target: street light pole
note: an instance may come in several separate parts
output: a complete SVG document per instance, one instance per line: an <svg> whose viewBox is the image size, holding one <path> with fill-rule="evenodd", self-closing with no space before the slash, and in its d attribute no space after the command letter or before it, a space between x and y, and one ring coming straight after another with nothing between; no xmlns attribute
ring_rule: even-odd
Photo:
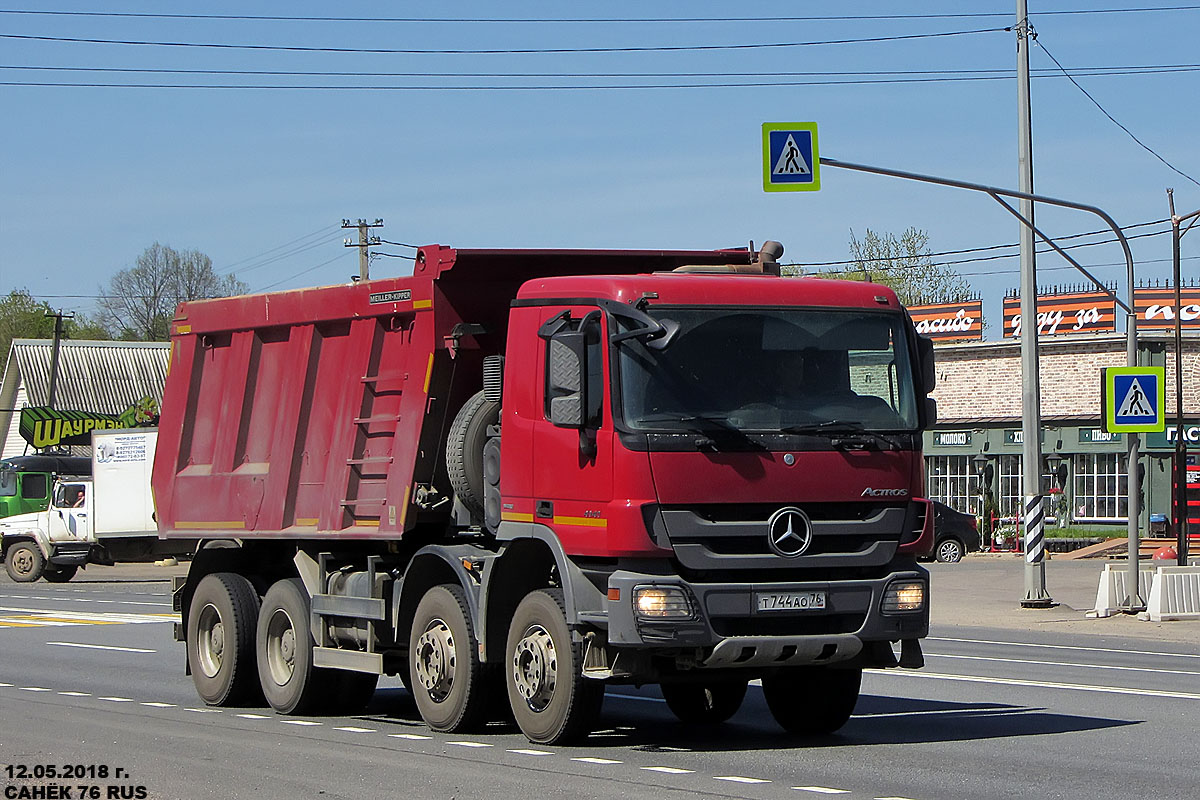
<svg viewBox="0 0 1200 800"><path fill-rule="evenodd" d="M1187 445L1185 431L1182 370L1182 304L1181 281L1181 236L1181 223L1190 219L1188 231L1200 216L1200 210L1181 216L1175 213L1173 189L1167 189L1172 229L1172 244L1173 278L1175 295L1174 322L1175 357L1176 427L1174 478L1175 482L1174 500L1177 541L1177 564L1185 567L1188 563L1188 550L1189 544L1187 488Z"/></svg>

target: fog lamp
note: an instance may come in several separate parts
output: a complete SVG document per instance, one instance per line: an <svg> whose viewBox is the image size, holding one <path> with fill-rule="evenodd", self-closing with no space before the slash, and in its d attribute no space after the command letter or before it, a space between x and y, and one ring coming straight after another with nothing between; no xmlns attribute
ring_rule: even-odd
<svg viewBox="0 0 1200 800"><path fill-rule="evenodd" d="M884 613L895 613L914 612L923 610L925 606L926 584L921 581L913 581L909 582L896 582L889 584L883 595L880 609Z"/></svg>
<svg viewBox="0 0 1200 800"><path fill-rule="evenodd" d="M689 618L693 615L689 595L681 587L667 586L638 586L634 588L633 597L634 608L638 616L644 618Z"/></svg>

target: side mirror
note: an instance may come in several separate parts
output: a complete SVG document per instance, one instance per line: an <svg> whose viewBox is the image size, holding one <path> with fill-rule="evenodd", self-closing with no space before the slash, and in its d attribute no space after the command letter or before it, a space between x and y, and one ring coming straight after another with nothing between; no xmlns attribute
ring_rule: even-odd
<svg viewBox="0 0 1200 800"><path fill-rule="evenodd" d="M937 419L937 403L935 399L930 397L926 397L924 402L925 418L925 425L927 428L933 425Z"/></svg>
<svg viewBox="0 0 1200 800"><path fill-rule="evenodd" d="M588 338L583 330L561 331L550 338L548 345L548 393L550 422L559 427L582 429L585 425L586 352Z"/></svg>
<svg viewBox="0 0 1200 800"><path fill-rule="evenodd" d="M936 387L936 365L933 341L927 337L917 336L917 343L923 393L928 394L933 392Z"/></svg>

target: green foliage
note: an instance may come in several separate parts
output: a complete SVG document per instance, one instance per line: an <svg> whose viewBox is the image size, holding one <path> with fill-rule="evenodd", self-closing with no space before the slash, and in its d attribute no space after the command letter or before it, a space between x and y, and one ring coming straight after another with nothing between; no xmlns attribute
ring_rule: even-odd
<svg viewBox="0 0 1200 800"><path fill-rule="evenodd" d="M109 319L109 328L118 339L130 341L166 341L169 337L169 325L179 302L245 293L249 286L232 275L220 275L216 273L208 256L196 250L178 251L155 242L138 257L135 265L114 275L107 288L102 288L99 306Z"/></svg>
<svg viewBox="0 0 1200 800"><path fill-rule="evenodd" d="M849 247L852 264L846 277L850 279L866 277L873 282L888 286L896 291L902 303L906 305L960 301L972 297L971 285L949 266L936 264L932 261L928 234L911 226L898 236L887 232L880 234L868 228L861 242L851 229Z"/></svg>
<svg viewBox="0 0 1200 800"><path fill-rule="evenodd" d="M13 339L53 339L55 325L54 310L44 301L38 301L25 289L16 289L0 300L0 360L7 360ZM85 316L77 315L73 318L64 319L63 334L66 339L111 339L103 325Z"/></svg>

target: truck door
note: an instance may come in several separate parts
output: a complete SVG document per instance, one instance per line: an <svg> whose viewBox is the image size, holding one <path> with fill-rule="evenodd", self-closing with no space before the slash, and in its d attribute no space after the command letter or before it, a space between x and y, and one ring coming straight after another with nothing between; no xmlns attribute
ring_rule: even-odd
<svg viewBox="0 0 1200 800"><path fill-rule="evenodd" d="M85 483L61 483L56 487L52 505L49 510L49 537L52 542L69 541L89 541L91 537L91 524L90 513L92 506L90 495L90 485Z"/></svg>
<svg viewBox="0 0 1200 800"><path fill-rule="evenodd" d="M604 552L608 504L612 499L612 464L613 426L609 403L607 349L607 320L596 308L571 309L568 329L579 330L583 325L587 336L582 400L587 408L585 416L594 420L582 429L555 425L549 420L552 377L551 339L542 339L539 362L541 369L539 397L544 419L535 425L533 456L533 495L535 502L535 522L552 527L569 552L585 554L589 551Z"/></svg>

